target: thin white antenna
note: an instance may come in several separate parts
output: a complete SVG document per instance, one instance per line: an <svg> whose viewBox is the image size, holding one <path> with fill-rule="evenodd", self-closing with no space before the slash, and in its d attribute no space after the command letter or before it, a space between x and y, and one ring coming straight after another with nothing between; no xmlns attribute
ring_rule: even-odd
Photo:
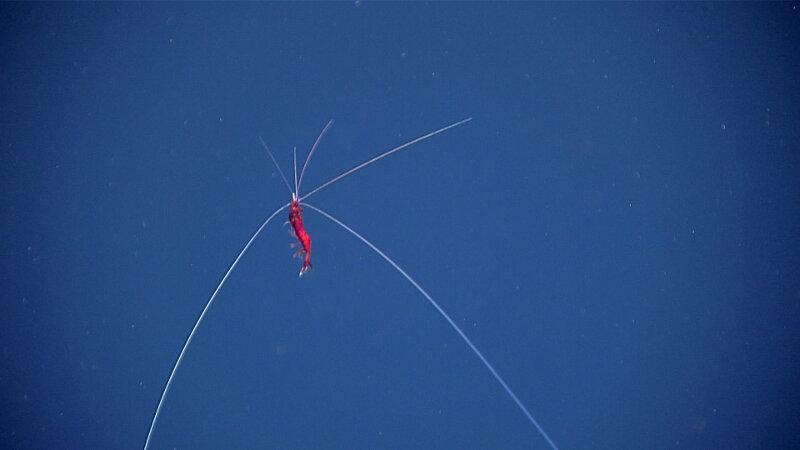
<svg viewBox="0 0 800 450"><path fill-rule="evenodd" d="M298 184L296 193L299 197L299 187L301 187L304 174L311 158L319 144L322 138L333 124L333 120L331 119L324 128L321 132L314 144L303 166Z"/></svg>
<svg viewBox="0 0 800 450"><path fill-rule="evenodd" d="M274 156L260 135L259 139L264 147L268 153L271 159L281 176L286 185L287 189L289 190L290 194L292 193L291 188L287 179L281 169Z"/></svg>
<svg viewBox="0 0 800 450"><path fill-rule="evenodd" d="M287 204L275 210L257 230L252 236L231 265L207 302L200 315L193 327L183 347L171 372L161 396L155 413L150 426L144 448L144 450L148 450L154 429L160 415L166 395L169 391L175 375L178 368L181 364L185 354L199 326L219 292L231 273L238 264L242 257L265 227L276 215L289 206Z"/></svg>
<svg viewBox="0 0 800 450"><path fill-rule="evenodd" d="M297 168L296 147L295 145L293 149L294 170L295 190L293 194L293 200L297 198L298 192L298 187Z"/></svg>
<svg viewBox="0 0 800 450"><path fill-rule="evenodd" d="M397 270L402 275L417 289L452 327L491 373L497 381L548 443L553 450L559 450L556 445L521 401L489 362L461 329L432 297L409 275L396 263L388 256L368 240L345 224L329 214L307 203L302 203L302 206L307 207L319 213L340 226L362 241Z"/></svg>
<svg viewBox="0 0 800 450"><path fill-rule="evenodd" d="M405 148L457 126L473 120L470 117L434 131L394 148L383 153L371 159L352 168L324 183L300 198L301 201L306 199L315 193L341 179L377 161Z"/></svg>

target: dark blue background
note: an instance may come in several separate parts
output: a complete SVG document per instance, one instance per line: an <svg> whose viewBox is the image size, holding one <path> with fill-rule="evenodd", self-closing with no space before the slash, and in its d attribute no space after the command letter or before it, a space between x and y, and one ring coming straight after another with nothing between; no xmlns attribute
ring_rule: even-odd
<svg viewBox="0 0 800 450"><path fill-rule="evenodd" d="M142 448L164 382L193 323L235 255L267 215L290 198L257 138L261 134L288 171L294 144L305 155L328 118L336 121L310 165L303 192L386 149L467 116L474 120L380 162L308 199L364 234L414 276L469 334L562 448L785 448L799 446L800 192L800 12L795 4L310 4L0 4L0 133L2 345L0 446L8 448ZM299 281L283 216L265 230L223 288L178 373L153 438L153 448L541 448L547 445L451 328L409 284L360 242L310 210L305 221L314 243L312 274Z"/></svg>

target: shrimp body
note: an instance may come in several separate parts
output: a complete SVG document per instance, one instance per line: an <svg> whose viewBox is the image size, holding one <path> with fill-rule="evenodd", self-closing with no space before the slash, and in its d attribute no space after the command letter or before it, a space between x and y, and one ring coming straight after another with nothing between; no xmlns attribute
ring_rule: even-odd
<svg viewBox="0 0 800 450"><path fill-rule="evenodd" d="M300 272L300 276L312 268L310 261L311 245L311 239L304 227L303 217L302 214L303 212L298 199L294 196L289 206L290 208L289 221L294 231L295 237L297 238L300 248L296 254L304 259Z"/></svg>

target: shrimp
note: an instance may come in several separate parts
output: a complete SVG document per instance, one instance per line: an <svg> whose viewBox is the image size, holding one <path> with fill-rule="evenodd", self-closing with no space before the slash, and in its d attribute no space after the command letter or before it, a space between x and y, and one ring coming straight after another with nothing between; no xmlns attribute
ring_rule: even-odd
<svg viewBox="0 0 800 450"><path fill-rule="evenodd" d="M409 282L437 311L485 366L511 399L552 449L558 450L558 447L518 397L478 348L437 302L406 272L393 260L370 241L335 217L304 201L310 196L332 184L369 165L394 153L433 136L470 121L470 117L438 129L385 152L348 170L324 183L301 197L299 193L305 171L311 158L323 137L334 122L329 121L318 137L307 157L299 178L297 176L297 168L296 147L294 151L294 175L295 185L293 190L271 151L262 138L259 138L285 183L291 195L291 201L275 210L256 231L235 259L210 297L185 342L163 390L149 429L144 449L149 448L154 428L160 415L165 398L170 388L177 370L199 326L217 295L240 260L267 224L282 211L289 207L289 222L298 241L293 245L301 247L296 254L304 259L299 273L300 277L310 269L311 239L305 228L303 217L303 206L313 210L341 227L373 250Z"/></svg>
<svg viewBox="0 0 800 450"><path fill-rule="evenodd" d="M292 245L300 248L294 255L301 258L303 262L299 273L299 277L312 268L310 260L311 250L311 239L305 228L303 217L303 212L298 195L306 169L310 160L322 139L334 122L330 120L320 134L312 147L301 171L300 178L297 177L296 147L293 152L294 162L294 170L295 188L293 192L288 181L280 166L269 148L259 135L259 139L275 165L290 192L292 198L288 206L290 210L289 221L298 242Z"/></svg>
<svg viewBox="0 0 800 450"><path fill-rule="evenodd" d="M311 239L304 227L303 216L303 211L297 198L295 195L289 205L290 209L289 221L294 231L295 236L298 241L299 249L295 255L302 257L303 261L299 274L300 278L306 272L312 268L310 260L311 248Z"/></svg>

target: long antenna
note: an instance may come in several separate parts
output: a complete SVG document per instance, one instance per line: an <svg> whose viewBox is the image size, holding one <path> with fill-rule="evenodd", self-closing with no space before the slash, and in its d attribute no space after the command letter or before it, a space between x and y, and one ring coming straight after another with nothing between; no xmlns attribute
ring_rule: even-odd
<svg viewBox="0 0 800 450"><path fill-rule="evenodd" d="M238 264L242 257L265 227L276 215L289 206L288 203L275 210L257 230L250 239L235 259L207 302L199 317L195 323L183 347L171 372L161 396L155 413L150 426L144 448L144 450L148 450L154 428L157 422L161 412L165 398L170 389L174 377L178 368L181 364L185 354L199 326L219 292L231 273Z"/></svg>
<svg viewBox="0 0 800 450"><path fill-rule="evenodd" d="M548 443L553 450L559 450L556 445L529 411L513 391L480 351L460 328L442 308L419 284L388 256L368 240L345 224L329 214L307 203L302 203L302 206L307 207L314 210L340 226L362 241L397 270L402 275L417 289L452 327L491 373L497 381Z"/></svg>
<svg viewBox="0 0 800 450"><path fill-rule="evenodd" d="M292 195L292 190L286 177L282 171L274 156L260 135L259 139L264 147L268 153L271 159L281 176L286 185L286 186L289 191Z"/></svg>
<svg viewBox="0 0 800 450"><path fill-rule="evenodd" d="M311 158L319 144L322 138L333 124L333 120L331 119L324 128L321 132L314 144L303 166L300 177L299 181L297 184L297 189L296 193L299 197L299 188L302 184L303 177L309 162Z"/></svg>
<svg viewBox="0 0 800 450"><path fill-rule="evenodd" d="M359 170L369 165L394 153L426 139L462 124L471 121L472 117L469 117L429 133L385 152L344 172L319 186L300 198L301 201L306 199L315 193L326 187Z"/></svg>
<svg viewBox="0 0 800 450"><path fill-rule="evenodd" d="M295 197L296 198L298 191L298 187L297 168L296 147L297 146L294 146L293 151L294 169L295 191L292 196L294 200Z"/></svg>

